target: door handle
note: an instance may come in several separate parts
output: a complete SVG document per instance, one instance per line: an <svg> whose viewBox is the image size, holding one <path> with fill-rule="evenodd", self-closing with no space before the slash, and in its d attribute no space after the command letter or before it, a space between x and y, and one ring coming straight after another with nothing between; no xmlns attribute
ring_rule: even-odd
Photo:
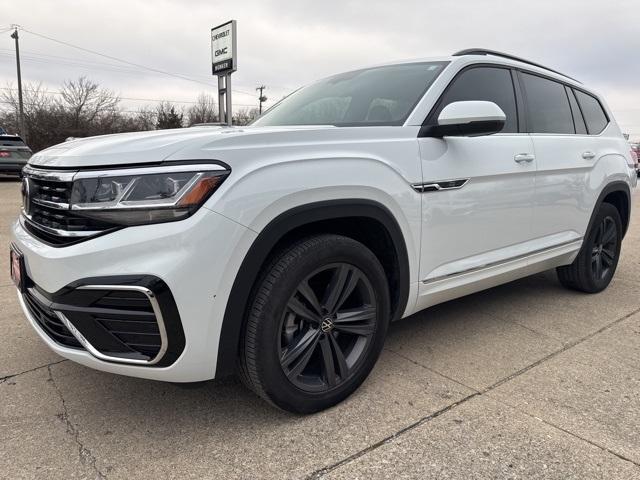
<svg viewBox="0 0 640 480"><path fill-rule="evenodd" d="M514 157L514 161L518 163L528 163L532 162L535 158L535 155L527 153L519 153L521 154L516 154Z"/></svg>
<svg viewBox="0 0 640 480"><path fill-rule="evenodd" d="M592 160L596 155L594 152L590 151L586 151L582 153L582 158L586 160Z"/></svg>

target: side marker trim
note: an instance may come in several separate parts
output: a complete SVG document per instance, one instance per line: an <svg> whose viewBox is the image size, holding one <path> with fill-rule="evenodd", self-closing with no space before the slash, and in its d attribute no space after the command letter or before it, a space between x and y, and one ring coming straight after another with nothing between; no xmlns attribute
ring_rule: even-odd
<svg viewBox="0 0 640 480"><path fill-rule="evenodd" d="M436 182L416 183L411 185L413 189L420 193L433 192L438 191L459 189L465 186L469 182L470 178L464 178L462 179L456 179Z"/></svg>

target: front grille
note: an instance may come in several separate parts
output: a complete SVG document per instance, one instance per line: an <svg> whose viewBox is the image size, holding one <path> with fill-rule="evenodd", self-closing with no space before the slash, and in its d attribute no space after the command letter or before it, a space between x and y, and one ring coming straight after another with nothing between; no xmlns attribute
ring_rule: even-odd
<svg viewBox="0 0 640 480"><path fill-rule="evenodd" d="M54 340L58 343L64 346L77 348L81 348L80 344L49 306L47 302L40 298L38 294L29 288L23 295L23 299L28 310L31 315L37 322L42 329Z"/></svg>
<svg viewBox="0 0 640 480"><path fill-rule="evenodd" d="M63 246L104 232L115 227L115 225L87 218L70 209L70 202L73 184L65 174L56 175L56 171L45 174L41 172L34 174L32 169L25 169L24 174L26 184L23 193L25 225L31 234L52 245Z"/></svg>

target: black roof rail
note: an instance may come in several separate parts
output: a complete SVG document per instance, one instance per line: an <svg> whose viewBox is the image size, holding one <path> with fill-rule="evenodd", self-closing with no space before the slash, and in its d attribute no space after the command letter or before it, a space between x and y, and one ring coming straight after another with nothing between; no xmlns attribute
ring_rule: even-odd
<svg viewBox="0 0 640 480"><path fill-rule="evenodd" d="M579 83L583 83L567 75L558 71L537 63L509 54L493 50L488 49L476 48L469 49L461 50L453 54L453 56L476 55L489 55L501 57L517 61L541 68L546 70L563 76Z"/></svg>

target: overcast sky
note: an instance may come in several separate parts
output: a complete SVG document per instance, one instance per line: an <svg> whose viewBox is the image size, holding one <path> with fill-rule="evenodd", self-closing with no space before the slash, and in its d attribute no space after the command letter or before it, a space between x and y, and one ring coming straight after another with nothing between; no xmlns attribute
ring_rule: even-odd
<svg viewBox="0 0 640 480"><path fill-rule="evenodd" d="M124 99L123 108L133 110L156 99L190 102L203 90L215 94L215 78L210 75L210 28L232 18L238 21L238 71L233 75L234 105L257 106L256 86L264 84L271 103L295 88L323 76L371 64L398 59L445 55L467 47L483 47L514 53L567 73L603 93L624 131L640 141L640 7L637 0L598 1L592 0L531 0L527 1L469 0L440 1L424 0L332 0L258 1L226 0L111 0L107 2L67 0L0 0L0 33L15 22L23 27L20 40L24 82L41 82L54 92L64 80L85 75L120 94ZM7 31L0 34L0 87L15 81L14 44ZM139 64L187 76L195 81L188 81L139 69L38 37L29 31Z"/></svg>

